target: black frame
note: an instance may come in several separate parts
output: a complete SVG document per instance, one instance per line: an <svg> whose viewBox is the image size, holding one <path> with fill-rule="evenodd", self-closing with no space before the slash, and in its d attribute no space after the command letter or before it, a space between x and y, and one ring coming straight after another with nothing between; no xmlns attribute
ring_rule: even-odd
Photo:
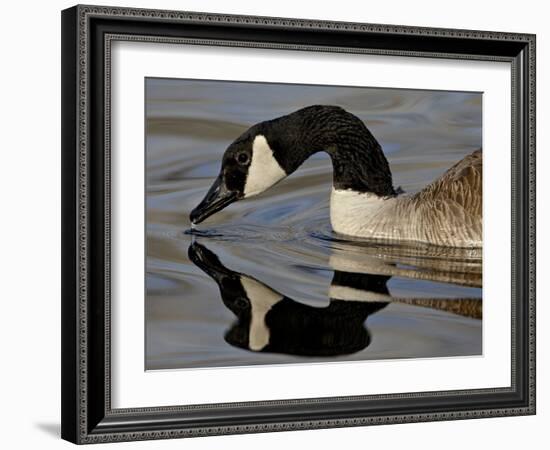
<svg viewBox="0 0 550 450"><path fill-rule="evenodd" d="M77 443L87 443L272 431L535 414L535 35L366 24L89 6L76 6L62 12L62 438ZM309 399L224 404L125 409L112 409L110 399L110 46L113 40L126 40L269 48L462 59L508 61L512 67L512 386L505 388Z"/></svg>

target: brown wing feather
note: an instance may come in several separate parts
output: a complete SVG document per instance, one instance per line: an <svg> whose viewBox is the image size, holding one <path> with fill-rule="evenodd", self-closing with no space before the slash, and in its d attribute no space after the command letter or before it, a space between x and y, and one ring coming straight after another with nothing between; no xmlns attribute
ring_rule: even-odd
<svg viewBox="0 0 550 450"><path fill-rule="evenodd" d="M455 241L459 239L470 241L481 241L482 233L482 150L480 149L468 155L451 167L440 177L414 196L412 200L422 211L422 220L426 230L432 230L432 239L442 243Z"/></svg>
<svg viewBox="0 0 550 450"><path fill-rule="evenodd" d="M472 215L481 215L482 185L482 150L479 149L465 157L450 168L443 175L423 189L418 195L425 201L432 201L439 200L447 202L453 202L460 206L467 212Z"/></svg>

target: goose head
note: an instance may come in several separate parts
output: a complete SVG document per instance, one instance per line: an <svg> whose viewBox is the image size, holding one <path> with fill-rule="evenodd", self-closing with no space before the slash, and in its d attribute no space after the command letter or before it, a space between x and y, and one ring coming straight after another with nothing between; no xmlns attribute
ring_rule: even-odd
<svg viewBox="0 0 550 450"><path fill-rule="evenodd" d="M388 163L377 141L359 118L337 106L325 105L315 105L301 109L290 114L254 125L228 146L222 158L220 172L203 199L190 215L191 222L196 225L236 201L249 198L260 194L279 182L295 171L309 156L320 151L326 151L331 157L333 165L333 186L337 189L351 189L357 192L367 192L382 196L395 195Z"/></svg>
<svg viewBox="0 0 550 450"><path fill-rule="evenodd" d="M279 161L265 134L264 128L269 130L270 126L266 123L262 123L250 129L238 138L228 147L223 156L220 172L200 204L191 212L190 219L196 225L215 213L223 209L233 202L260 194L287 176L287 173Z"/></svg>
<svg viewBox="0 0 550 450"><path fill-rule="evenodd" d="M250 313L251 305L245 286L247 284L255 284L254 280L228 268L222 264L217 255L203 245L194 242L190 246L188 250L189 259L198 267L217 283L223 302L228 309L238 316L246 315Z"/></svg>

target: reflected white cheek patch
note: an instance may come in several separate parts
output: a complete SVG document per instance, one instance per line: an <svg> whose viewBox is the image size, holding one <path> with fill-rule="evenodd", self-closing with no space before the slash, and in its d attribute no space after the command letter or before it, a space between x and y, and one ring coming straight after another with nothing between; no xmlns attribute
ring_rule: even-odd
<svg viewBox="0 0 550 450"><path fill-rule="evenodd" d="M249 348L254 351L261 351L269 342L270 335L269 330L265 322L266 315L274 305L284 298L283 296L254 279L243 276L241 279L241 283L251 304L251 320L249 332Z"/></svg>
<svg viewBox="0 0 550 450"><path fill-rule="evenodd" d="M250 197L259 194L275 184L287 176L286 172L283 170L275 158L271 149L266 139L263 135L257 135L254 140L252 150L252 159L249 167L244 189L244 197Z"/></svg>

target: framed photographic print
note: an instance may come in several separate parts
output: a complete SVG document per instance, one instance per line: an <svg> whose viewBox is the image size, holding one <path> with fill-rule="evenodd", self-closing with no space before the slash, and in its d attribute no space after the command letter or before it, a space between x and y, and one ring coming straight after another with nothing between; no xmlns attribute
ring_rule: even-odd
<svg viewBox="0 0 550 450"><path fill-rule="evenodd" d="M62 185L63 189L62 346L62 437L76 443L88 443L535 414L535 35L89 6L76 6L62 12Z"/></svg>

